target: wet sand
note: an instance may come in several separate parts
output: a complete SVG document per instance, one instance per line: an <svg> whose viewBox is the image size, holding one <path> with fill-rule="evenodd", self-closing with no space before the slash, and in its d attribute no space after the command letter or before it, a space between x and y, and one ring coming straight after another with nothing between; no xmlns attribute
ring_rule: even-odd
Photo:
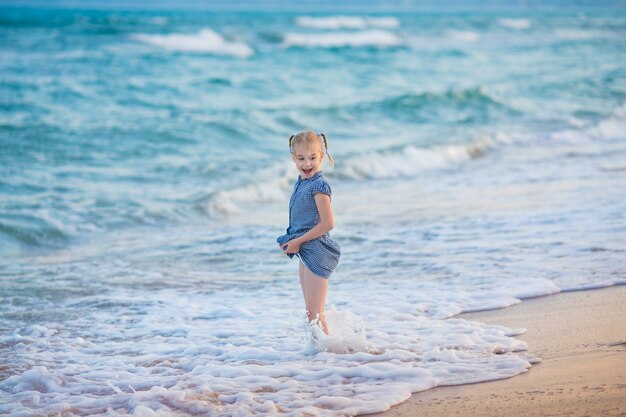
<svg viewBox="0 0 626 417"><path fill-rule="evenodd" d="M369 415L379 417L448 417L452 416L471 417L550 417L554 416L589 417L626 416L626 285L600 289L565 293L526 300L519 304L505 309L463 314L457 317L515 328L527 328L526 333L516 337L528 342L528 354L542 358L542 362L532 366L528 372L508 379L460 386L440 387L415 394L408 400L384 413Z"/></svg>

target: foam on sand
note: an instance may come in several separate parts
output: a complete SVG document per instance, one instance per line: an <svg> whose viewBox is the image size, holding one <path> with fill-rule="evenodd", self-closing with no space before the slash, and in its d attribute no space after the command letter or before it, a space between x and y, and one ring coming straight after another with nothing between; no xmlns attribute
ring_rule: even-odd
<svg viewBox="0 0 626 417"><path fill-rule="evenodd" d="M493 415L494 410L499 410L498 415L503 417L556 415L577 417L590 416L616 416L626 409L623 365L626 358L626 350L618 343L623 340L625 327L623 320L626 309L623 300L626 295L626 287L614 287L609 289L565 294L533 300L503 311L464 315L469 319L514 326L523 323L529 327L523 338L528 342L530 350L543 354L542 366L533 369L522 378L514 378L493 383L438 389L435 395L417 395L385 414L371 417L404 417L420 415L463 416Z"/></svg>
<svg viewBox="0 0 626 417"><path fill-rule="evenodd" d="M115 409L118 415L152 416L170 413L230 416L295 415L343 416L384 411L408 398L412 393L438 386L468 383L509 377L525 371L537 360L523 354L527 344L512 337L524 331L448 317L472 304L464 305L457 288L436 290L437 283L408 281L393 283L370 281L337 282L333 296L341 306L328 306L328 319L331 336L310 333L311 329L295 311L301 311L301 299L286 294L297 294L299 284L291 279L272 283L273 292L264 286L231 284L220 292L170 290L145 292L141 302L119 303L112 308L98 308L74 321L15 330L12 338L3 339L4 347L11 352L12 363L2 371L9 376L0 383L0 389L12 397L10 405L0 405L0 413L17 416L32 413L55 414L70 410L76 415L90 415L98 410ZM515 304L514 293L494 289L467 296L484 307ZM544 292L553 290L546 281L524 281L517 288L533 287ZM243 305L250 307L225 311L221 306ZM368 291L357 294L366 284ZM428 301L418 295L428 293ZM136 298L128 293L128 301Z"/></svg>
<svg viewBox="0 0 626 417"><path fill-rule="evenodd" d="M165 35L143 34L136 34L131 37L136 40L172 51L197 52L206 52L221 55L230 55L243 57L247 57L254 54L253 49L243 41L228 41L219 34L209 28L205 28L194 34L173 34Z"/></svg>

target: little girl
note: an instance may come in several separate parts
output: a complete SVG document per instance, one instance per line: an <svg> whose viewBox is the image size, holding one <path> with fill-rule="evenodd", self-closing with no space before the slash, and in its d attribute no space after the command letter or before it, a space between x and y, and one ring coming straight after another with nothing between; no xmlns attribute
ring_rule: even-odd
<svg viewBox="0 0 626 417"><path fill-rule="evenodd" d="M325 333L329 334L324 312L328 285L328 279L338 263L340 255L340 246L331 239L328 233L334 226L334 222L331 204L331 189L321 170L324 154L328 155L329 164L334 162L328 151L327 137L323 133L317 134L308 130L289 137L289 147L292 158L300 174L294 188L289 205L289 226L285 234L276 239L280 247L290 258L296 255L300 259L299 270L300 281L305 300L307 315L310 322L319 323Z"/></svg>

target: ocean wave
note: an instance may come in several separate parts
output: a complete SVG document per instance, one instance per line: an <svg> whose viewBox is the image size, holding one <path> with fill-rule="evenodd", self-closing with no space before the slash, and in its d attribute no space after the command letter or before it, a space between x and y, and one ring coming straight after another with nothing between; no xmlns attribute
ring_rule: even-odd
<svg viewBox="0 0 626 417"><path fill-rule="evenodd" d="M243 57L247 57L253 55L254 51L249 45L242 41L229 41L209 28L205 28L194 34L173 34L165 35L143 34L133 34L132 38L141 42L156 46L173 51L196 52L206 52L221 55L229 55Z"/></svg>
<svg viewBox="0 0 626 417"><path fill-rule="evenodd" d="M410 145L395 151L378 151L345 160L333 175L357 180L372 179L386 179L404 177L414 177L425 171L444 168L454 166L482 156L490 148L495 147L498 143L506 141L507 137L503 136L486 137L466 144L439 146L428 148L421 148Z"/></svg>
<svg viewBox="0 0 626 417"><path fill-rule="evenodd" d="M260 173L255 181L226 191L221 191L207 196L199 201L196 206L201 212L211 218L220 218L224 216L234 215L243 213L243 208L259 204L269 203L281 201L287 198L290 187L291 181L297 176L297 172L292 163L288 162L272 166Z"/></svg>
<svg viewBox="0 0 626 417"><path fill-rule="evenodd" d="M332 170L324 172L326 176L340 180L351 180L362 181L410 177L414 177L425 171L450 167L481 157L489 149L509 142L510 138L502 133L492 136L486 136L478 140L463 144L440 146L422 148L410 145L397 150L384 150L372 152L343 160ZM272 167L260 175L252 182L230 190L211 194L198 203L197 208L210 218L216 219L245 213L245 208L261 204L266 204L286 201L291 190L293 179L297 177L297 172L290 162Z"/></svg>
<svg viewBox="0 0 626 417"><path fill-rule="evenodd" d="M364 29L369 27L386 28L395 28L401 25L400 24L399 20L393 17L380 17L376 18L372 17L344 16L313 17L307 16L301 16L296 19L296 24L302 27L307 27L319 29L340 29L344 28L351 29Z"/></svg>
<svg viewBox="0 0 626 417"><path fill-rule="evenodd" d="M77 199L76 204L66 204L62 207L42 208L30 211L27 206L16 207L13 212L0 214L0 253L10 250L17 253L25 250L40 249L60 248L72 243L76 238L85 237L109 230L120 230L130 227L153 226L173 223L178 224L185 221L189 215L188 209L182 208L157 206L153 204L130 202L119 203L106 207L97 205L91 206L85 199Z"/></svg>
<svg viewBox="0 0 626 417"><path fill-rule="evenodd" d="M572 41L582 41L596 39L618 39L620 35L615 31L611 31L588 29L556 29L554 32L554 36L557 40Z"/></svg>
<svg viewBox="0 0 626 417"><path fill-rule="evenodd" d="M404 114L410 114L412 119L422 116L427 118L434 117L438 120L445 120L465 123L473 121L486 119L492 111L497 111L512 114L519 114L518 110L493 95L482 87L437 92L430 91L422 92L412 92L390 97L375 101L356 104L351 106L350 110L361 112L375 112L392 113L395 118Z"/></svg>
<svg viewBox="0 0 626 417"><path fill-rule="evenodd" d="M575 143L588 141L590 139L601 140L626 139L626 102L615 109L609 117L597 121L590 125L585 125L576 119L573 119L570 123L574 128L555 132L550 135L551 139Z"/></svg>
<svg viewBox="0 0 626 417"><path fill-rule="evenodd" d="M626 103L624 103L614 111L611 116L598 122L598 123L594 125L592 129L593 133L593 137L604 139L626 139Z"/></svg>
<svg viewBox="0 0 626 417"><path fill-rule="evenodd" d="M433 92L409 93L382 100L379 103L392 107L396 109L400 107L419 107L431 103L439 103L444 102L449 105L451 102L460 103L466 102L477 103L489 103L503 105L496 99L483 87L477 87L468 89L450 90L442 92Z"/></svg>
<svg viewBox="0 0 626 417"><path fill-rule="evenodd" d="M497 21L501 26L506 27L511 29L522 30L530 28L532 24L529 19L521 18L502 18Z"/></svg>
<svg viewBox="0 0 626 417"><path fill-rule="evenodd" d="M66 242L70 237L76 233L76 228L71 225L65 224L54 218L45 210L40 210L32 215L11 215L5 214L0 217L0 248L5 249L4 246L10 247L14 245L23 246L54 246L60 243Z"/></svg>
<svg viewBox="0 0 626 417"><path fill-rule="evenodd" d="M358 116L363 117L371 114L378 118L382 117L390 117L396 120L400 117L409 117L411 122L422 122L425 118L440 124L445 122L464 123L476 121L482 121L497 113L502 116L519 116L522 112L510 103L494 94L484 87L478 86L473 88L407 92L386 97L376 97L338 104L338 103L300 105L297 111L300 117L327 115L334 117L344 117L351 114L350 118ZM275 108L273 110L287 111L291 109Z"/></svg>
<svg viewBox="0 0 626 417"><path fill-rule="evenodd" d="M404 42L396 35L390 32L381 30L365 30L367 31L332 33L289 33L284 36L283 42L283 46L288 47L298 46L303 47L324 47L328 48L345 47L384 47L399 46Z"/></svg>
<svg viewBox="0 0 626 417"><path fill-rule="evenodd" d="M218 218L224 215L241 214L245 206L254 204L274 202L284 200L287 188L283 186L283 180L272 181L252 184L226 191L219 192L211 196L207 202L203 203L199 206L210 218Z"/></svg>

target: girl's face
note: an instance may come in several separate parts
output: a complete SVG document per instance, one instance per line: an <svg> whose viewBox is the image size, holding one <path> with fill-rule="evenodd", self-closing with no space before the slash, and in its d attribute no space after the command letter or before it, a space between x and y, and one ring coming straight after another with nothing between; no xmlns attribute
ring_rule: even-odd
<svg viewBox="0 0 626 417"><path fill-rule="evenodd" d="M302 178L310 178L320 171L322 164L323 154L319 148L319 146L304 143L297 145L293 148L292 157L296 166L298 169Z"/></svg>

